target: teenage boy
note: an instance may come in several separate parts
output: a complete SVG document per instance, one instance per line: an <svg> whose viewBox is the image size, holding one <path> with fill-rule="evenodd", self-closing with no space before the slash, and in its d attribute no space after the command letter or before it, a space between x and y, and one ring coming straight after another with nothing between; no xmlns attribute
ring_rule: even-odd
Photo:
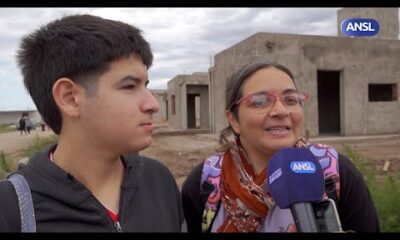
<svg viewBox="0 0 400 240"><path fill-rule="evenodd" d="M147 88L148 80L148 69L152 63L153 56L148 42L143 38L139 29L127 24L90 15L72 15L50 22L31 34L23 38L17 57L26 87L43 119L59 137L58 143L32 156L26 166L21 166L17 173L25 177L32 194L36 231L43 232L179 232L184 221L183 216L179 189L170 171L158 161L138 155L137 152L146 148L152 143L152 114L159 110L159 105ZM17 232L23 230L22 222L26 214L20 207L14 185L9 181L2 181L0 185L0 231Z"/></svg>

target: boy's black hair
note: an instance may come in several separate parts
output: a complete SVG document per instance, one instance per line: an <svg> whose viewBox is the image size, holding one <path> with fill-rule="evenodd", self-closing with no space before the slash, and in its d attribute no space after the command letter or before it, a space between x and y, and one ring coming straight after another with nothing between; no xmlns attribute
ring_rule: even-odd
<svg viewBox="0 0 400 240"><path fill-rule="evenodd" d="M52 95L52 88L57 79L66 77L81 85L90 93L92 89L96 89L98 77L109 70L110 64L115 61L136 54L148 68L152 65L153 57L149 43L143 38L139 29L131 25L121 22L85 14L68 16L51 22L23 38L17 56L17 61L22 73L25 85L43 119L56 134L60 134L62 123L61 115Z"/></svg>

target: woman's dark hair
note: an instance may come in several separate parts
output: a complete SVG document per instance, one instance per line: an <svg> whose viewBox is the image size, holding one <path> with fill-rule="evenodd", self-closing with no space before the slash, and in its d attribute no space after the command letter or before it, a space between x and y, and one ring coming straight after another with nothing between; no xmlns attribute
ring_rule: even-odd
<svg viewBox="0 0 400 240"><path fill-rule="evenodd" d="M249 78L256 72L261 69L270 68L275 68L280 70L288 75L294 82L294 78L292 72L287 68L281 64L275 63L268 59L258 59L247 64L242 67L237 71L231 75L228 79L226 83L226 92L225 99L226 105L225 110L228 110L232 112L236 119L238 119L238 108L236 104L237 101L242 98L242 87L245 81ZM233 133L235 137L239 137L232 129L231 125L222 130L219 137L219 143L221 146L218 151L223 151L229 146L229 142L228 137Z"/></svg>
<svg viewBox="0 0 400 240"><path fill-rule="evenodd" d="M115 61L136 54L148 68L152 65L153 56L149 43L142 37L140 29L125 23L85 14L68 16L51 22L23 38L21 42L17 57L18 63L22 73L25 85L43 119L56 134L60 133L62 123L61 114L54 100L52 93L52 87L59 78L66 77L84 87L89 96L93 96L96 91L98 77L109 70L110 64Z"/></svg>

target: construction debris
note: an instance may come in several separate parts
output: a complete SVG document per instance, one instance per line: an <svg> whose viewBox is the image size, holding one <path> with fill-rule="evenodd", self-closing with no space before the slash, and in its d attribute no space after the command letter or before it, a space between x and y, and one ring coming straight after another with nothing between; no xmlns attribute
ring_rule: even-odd
<svg viewBox="0 0 400 240"><path fill-rule="evenodd" d="M384 166L383 167L383 171L386 172L388 171L390 164L390 160L386 160Z"/></svg>

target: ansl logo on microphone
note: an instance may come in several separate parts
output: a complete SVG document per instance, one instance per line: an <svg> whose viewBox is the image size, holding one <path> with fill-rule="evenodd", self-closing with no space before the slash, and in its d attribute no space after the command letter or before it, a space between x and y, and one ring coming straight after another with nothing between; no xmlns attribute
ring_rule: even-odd
<svg viewBox="0 0 400 240"><path fill-rule="evenodd" d="M315 173L316 171L316 167L314 163L309 161L294 161L290 163L290 168L294 173L301 174L308 174Z"/></svg>

